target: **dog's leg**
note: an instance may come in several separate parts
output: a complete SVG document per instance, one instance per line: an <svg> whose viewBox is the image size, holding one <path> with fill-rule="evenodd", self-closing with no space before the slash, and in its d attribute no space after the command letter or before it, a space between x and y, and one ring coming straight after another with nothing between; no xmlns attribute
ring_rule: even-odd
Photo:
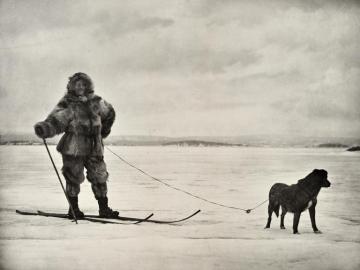
<svg viewBox="0 0 360 270"><path fill-rule="evenodd" d="M272 203L270 202L268 206L268 218L267 223L265 229L268 228L270 228L271 221L272 217L273 207Z"/></svg>
<svg viewBox="0 0 360 270"><path fill-rule="evenodd" d="M315 216L315 208L316 204L312 205L309 209L309 212L312 226L314 233L321 233L320 229L319 231L316 225Z"/></svg>
<svg viewBox="0 0 360 270"><path fill-rule="evenodd" d="M298 230L298 226L300 218L301 212L296 212L294 213L293 226L293 233L295 234L299 234Z"/></svg>
<svg viewBox="0 0 360 270"><path fill-rule="evenodd" d="M281 205L282 211L281 216L280 227L281 229L285 229L284 222L284 218L287 212L286 208L282 206Z"/></svg>

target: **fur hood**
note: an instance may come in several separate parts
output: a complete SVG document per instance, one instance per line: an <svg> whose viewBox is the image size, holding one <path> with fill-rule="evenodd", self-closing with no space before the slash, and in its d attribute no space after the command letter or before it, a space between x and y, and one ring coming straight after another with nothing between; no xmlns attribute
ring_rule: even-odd
<svg viewBox="0 0 360 270"><path fill-rule="evenodd" d="M86 87L86 91L85 95L87 96L93 94L94 92L94 85L91 79L88 75L84 73L78 72L79 73L75 73L73 76L69 77L69 81L67 85L67 88L68 94L74 95L74 90L76 81L81 80L83 80L85 83Z"/></svg>

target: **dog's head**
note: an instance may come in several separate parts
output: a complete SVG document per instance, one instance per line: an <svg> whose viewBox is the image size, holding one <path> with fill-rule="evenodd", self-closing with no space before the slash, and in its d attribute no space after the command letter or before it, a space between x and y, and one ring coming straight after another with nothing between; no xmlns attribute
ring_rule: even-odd
<svg viewBox="0 0 360 270"><path fill-rule="evenodd" d="M327 178L328 174L326 170L320 169L315 169L305 178L312 179L312 181L316 181L319 185L320 187L324 187L326 188L331 186L331 184Z"/></svg>

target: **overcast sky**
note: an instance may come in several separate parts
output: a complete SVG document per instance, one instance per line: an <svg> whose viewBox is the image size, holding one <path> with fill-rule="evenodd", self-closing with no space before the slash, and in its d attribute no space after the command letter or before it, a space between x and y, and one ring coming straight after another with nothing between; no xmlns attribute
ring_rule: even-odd
<svg viewBox="0 0 360 270"><path fill-rule="evenodd" d="M211 0L195 1L28 1L2 1L0 3L0 99L0 132L33 132L34 123L44 119L65 92L68 76L81 70L91 76L95 84L95 92L114 105L117 115L112 135L146 135L187 136L191 135L232 136L255 134L273 134L298 136L360 136L360 3L355 1L264 1Z"/></svg>

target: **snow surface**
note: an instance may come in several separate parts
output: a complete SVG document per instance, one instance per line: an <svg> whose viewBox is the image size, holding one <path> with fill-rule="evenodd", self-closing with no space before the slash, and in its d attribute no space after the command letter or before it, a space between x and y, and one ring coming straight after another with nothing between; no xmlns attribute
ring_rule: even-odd
<svg viewBox="0 0 360 270"><path fill-rule="evenodd" d="M360 154L339 149L244 148L232 147L205 148L177 147L111 147L112 150L149 173L169 183L214 201L244 208L249 208L266 199L271 185L276 182L292 184L316 168L322 168L328 170L332 188L321 190L318 198L317 223L323 234L313 234L308 213L303 212L299 227L300 235L292 235L292 214L287 214L285 221L286 230L279 230L279 219L273 217L272 228L265 230L267 215L267 203L249 214L208 204L166 187L150 179L122 162L107 150L105 158L110 173L109 190L109 200L112 207L120 210L122 215L143 217L154 211L157 219L171 219L185 216L200 208L202 212L189 221L176 225L143 224L139 225L104 225L81 221L77 225L68 220L33 216L23 216L15 213L15 209L66 212L67 208L65 199L44 147L40 146L0 146L0 194L1 198L0 245L0 269L205 269L360 269L360 263L360 172L359 168ZM88 182L84 182L79 200L82 211L95 214L98 210ZM56 164L61 169L61 156L51 147Z"/></svg>

